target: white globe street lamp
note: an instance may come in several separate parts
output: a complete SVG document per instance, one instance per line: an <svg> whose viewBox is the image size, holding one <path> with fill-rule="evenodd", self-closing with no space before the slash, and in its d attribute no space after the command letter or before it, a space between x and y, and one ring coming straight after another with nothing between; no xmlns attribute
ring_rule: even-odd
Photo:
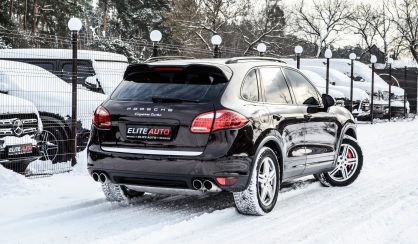
<svg viewBox="0 0 418 244"><path fill-rule="evenodd" d="M77 63L78 33L82 27L82 23L80 19L73 17L68 21L67 25L72 34L72 38L71 42L72 46L72 103L71 126L71 139L70 137L71 145L71 150L70 148L71 156L71 165L74 166L77 162L76 158L77 146L77 100Z"/></svg>
<svg viewBox="0 0 418 244"><path fill-rule="evenodd" d="M220 57L219 46L222 42L222 40L221 36L218 35L214 35L213 37L212 35L211 42L214 46L213 54L214 58L218 58Z"/></svg>
<svg viewBox="0 0 418 244"><path fill-rule="evenodd" d="M68 22L68 27L70 30L71 31L79 32L80 31L82 27L82 23L80 19L78 18L72 17Z"/></svg>
<svg viewBox="0 0 418 244"><path fill-rule="evenodd" d="M370 93L371 98L370 109L370 118L371 124L373 124L374 116L374 82L375 64L377 61L377 57L375 55L371 55L370 61L372 65L372 72L371 89L371 95Z"/></svg>
<svg viewBox="0 0 418 244"><path fill-rule="evenodd" d="M151 41L154 42L160 42L162 38L162 33L158 30L153 30L152 32L151 30L150 37Z"/></svg>
<svg viewBox="0 0 418 244"><path fill-rule="evenodd" d="M264 56L262 55L266 52L267 46L263 43L259 43L257 46L257 51L258 51L260 56Z"/></svg>
<svg viewBox="0 0 418 244"><path fill-rule="evenodd" d="M303 51L303 47L299 45L297 46L295 46L294 51L296 55L297 61L297 68L300 69L300 56Z"/></svg>
<svg viewBox="0 0 418 244"><path fill-rule="evenodd" d="M329 92L329 75L330 63L330 59L332 56L332 52L329 48L327 49L326 50L324 55L327 60L326 75L326 93L328 96Z"/></svg>
<svg viewBox="0 0 418 244"><path fill-rule="evenodd" d="M158 55L158 42L160 42L162 38L162 33L158 30L154 30L150 32L150 38L153 43L153 57L157 57Z"/></svg>

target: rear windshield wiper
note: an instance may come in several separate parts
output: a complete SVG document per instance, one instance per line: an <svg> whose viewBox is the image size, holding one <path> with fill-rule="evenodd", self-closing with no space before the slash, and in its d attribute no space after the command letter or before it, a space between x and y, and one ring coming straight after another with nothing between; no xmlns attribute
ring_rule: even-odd
<svg viewBox="0 0 418 244"><path fill-rule="evenodd" d="M201 101L199 100L193 100L177 98L163 97L159 97L155 96L151 98L154 103L180 103L185 102L194 103L198 103Z"/></svg>

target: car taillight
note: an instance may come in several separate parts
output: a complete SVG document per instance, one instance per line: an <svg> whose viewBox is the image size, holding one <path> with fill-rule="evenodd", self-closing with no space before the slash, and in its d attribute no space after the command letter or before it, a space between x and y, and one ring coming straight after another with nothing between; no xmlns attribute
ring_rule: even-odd
<svg viewBox="0 0 418 244"><path fill-rule="evenodd" d="M93 123L97 128L104 129L110 129L112 125L111 126L111 121L109 112L104 107L100 106L96 109L93 119Z"/></svg>
<svg viewBox="0 0 418 244"><path fill-rule="evenodd" d="M218 111L204 113L199 115L194 119L191 127L191 131L195 133L208 133L212 130L213 131L224 129L230 129L239 128L247 124L248 121L249 120L242 115L236 112L228 110L216 110Z"/></svg>

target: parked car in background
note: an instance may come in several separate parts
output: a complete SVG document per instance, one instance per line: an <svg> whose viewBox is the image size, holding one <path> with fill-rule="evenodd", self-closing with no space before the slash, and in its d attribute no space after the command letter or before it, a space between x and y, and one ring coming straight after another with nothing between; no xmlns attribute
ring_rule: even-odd
<svg viewBox="0 0 418 244"><path fill-rule="evenodd" d="M275 59L264 59L260 57L243 57L228 59L200 59L160 61L129 66L122 82L108 99L101 104L94 113L92 129L88 147L88 169L94 180L102 182L102 189L108 201L122 201L141 196L146 192L169 194L187 194L195 195L225 191L233 194L236 207L240 213L252 215L263 215L274 209L282 183L300 177L313 174L324 186L347 186L354 182L360 173L363 163L362 151L356 140L356 129L353 116L344 107L335 106L335 100L327 94L321 95L310 81L298 70Z"/></svg>
<svg viewBox="0 0 418 244"><path fill-rule="evenodd" d="M389 84L378 75L375 72L374 76L375 80L375 91L374 98L381 100L376 103L378 106L375 111L378 113L374 115L379 117L381 113L380 107L384 109L385 113L382 117L388 117L389 107L388 101L389 97ZM370 67L358 61L354 61L354 87L362 89L371 95L371 83L372 71ZM392 116L399 114L403 114L404 110L403 102L404 98L404 89L394 86L392 89L392 95L393 102L391 105ZM347 59L332 59L330 67L342 73L346 76L344 83L347 84L351 84L351 60ZM316 66L324 68L326 67L326 59L301 59L301 67L310 66ZM288 63L295 65L297 61L290 59L282 59ZM409 101L406 104L407 113L409 113ZM366 118L370 115L364 115ZM394 114L395 110L397 114Z"/></svg>
<svg viewBox="0 0 418 244"><path fill-rule="evenodd" d="M330 88L337 89L343 93L344 93L345 103L346 108L349 108L350 104L350 98L351 94L350 81L347 76L336 70L330 68L329 74ZM370 97L366 91L358 86L353 86L353 115L356 117L369 113L370 107ZM324 77L326 77L326 68L322 67L314 66L306 66L302 68L315 73L321 77L326 82Z"/></svg>
<svg viewBox="0 0 418 244"><path fill-rule="evenodd" d="M41 119L37 110L33 103L17 97L0 93L0 164L7 168L20 173L24 173L29 164L40 157L41 141L42 140L40 134L43 128ZM1 73L0 75L0 79L2 79Z"/></svg>
<svg viewBox="0 0 418 244"><path fill-rule="evenodd" d="M304 75L312 82L321 94L326 94L326 81L321 77L317 74L308 70L301 70ZM345 95L341 92L336 89L333 89L333 87L329 86L329 95L335 99L337 103L342 105L343 107L344 105L345 99Z"/></svg>
<svg viewBox="0 0 418 244"><path fill-rule="evenodd" d="M103 93L109 95L121 81L125 70L128 65L128 61L125 56L118 54L107 52L84 50L78 50L78 60L77 64L78 72L78 85L92 91ZM23 62L38 66L56 75L68 83L72 83L72 50L68 49L4 49L0 51L0 60L7 60Z"/></svg>
<svg viewBox="0 0 418 244"><path fill-rule="evenodd" d="M71 143L70 138L71 133L72 95L72 89L71 85L44 69L34 65L20 62L0 60L0 91L32 102L38 110L44 125L44 132L47 142L47 146L55 148L54 154L52 151L45 160L50 160L54 163L67 161L71 156L69 152ZM105 100L106 96L102 94L85 90L86 89L78 89L77 102L77 109L78 119L77 123L78 131L78 149L82 150L86 145L88 138L91 125L91 114L100 103Z"/></svg>

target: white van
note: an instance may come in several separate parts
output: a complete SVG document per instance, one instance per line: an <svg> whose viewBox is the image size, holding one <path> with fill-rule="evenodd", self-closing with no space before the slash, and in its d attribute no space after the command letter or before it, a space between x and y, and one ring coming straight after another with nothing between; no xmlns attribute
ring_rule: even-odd
<svg viewBox="0 0 418 244"><path fill-rule="evenodd" d="M103 93L109 95L123 79L123 75L128 65L128 61L125 56L118 54L107 52L84 50L78 50L78 85L92 91ZM2 49L0 52L0 59L23 62L38 66L56 75L70 84L72 80L72 50L68 49Z"/></svg>

